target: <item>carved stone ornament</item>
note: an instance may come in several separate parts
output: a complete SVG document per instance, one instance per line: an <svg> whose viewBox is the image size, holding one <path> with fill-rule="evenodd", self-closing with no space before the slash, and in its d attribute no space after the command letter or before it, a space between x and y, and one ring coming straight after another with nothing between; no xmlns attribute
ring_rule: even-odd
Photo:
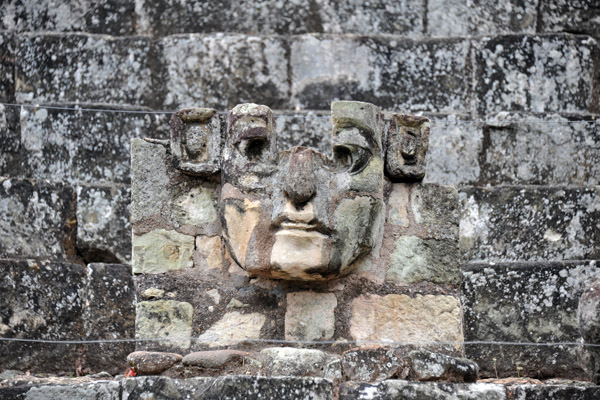
<svg viewBox="0 0 600 400"><path fill-rule="evenodd" d="M409 180L415 180L424 175L424 158L428 141L428 120L422 117L393 114L391 120L386 119L376 106L368 103L349 101L332 102L332 158L307 147L297 147L278 153L272 112L266 105L240 104L229 112L226 138L219 163L216 151L220 142L220 120L207 109L189 109L178 112L173 118L171 147L180 169L185 173L207 175L220 165L222 186L219 211L225 244L232 259L250 275L292 280L326 280L348 274L355 268L358 260L368 254L381 239L381 227L383 223L385 144L394 152L391 164L395 179L405 177Z"/></svg>

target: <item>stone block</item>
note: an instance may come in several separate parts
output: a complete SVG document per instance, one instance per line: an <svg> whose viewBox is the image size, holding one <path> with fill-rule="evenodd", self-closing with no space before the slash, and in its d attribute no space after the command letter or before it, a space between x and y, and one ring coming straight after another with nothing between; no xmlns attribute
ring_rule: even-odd
<svg viewBox="0 0 600 400"><path fill-rule="evenodd" d="M173 224L176 228L187 227L192 230L201 229L205 232L211 234L217 233L219 223L217 210L219 205L218 200L219 195L218 188L214 185L203 185L202 182L192 182L192 186L184 183L172 189L169 202L170 212L170 218Z"/></svg>
<svg viewBox="0 0 600 400"><path fill-rule="evenodd" d="M129 214L130 192L129 187L113 185L109 186L77 186L77 249L86 262L131 262L131 226L129 220Z"/></svg>
<svg viewBox="0 0 600 400"><path fill-rule="evenodd" d="M594 386L577 383L578 384L564 384L542 385L517 385L511 388L511 394L515 400L534 400L557 399L593 400L600 397L600 389L598 386Z"/></svg>
<svg viewBox="0 0 600 400"><path fill-rule="evenodd" d="M458 0L433 0L427 2L427 10L428 34L436 37L455 36L466 36L495 35L503 33L536 33L537 10L538 0L502 0L498 2L487 2L478 0L468 3Z"/></svg>
<svg viewBox="0 0 600 400"><path fill-rule="evenodd" d="M578 341L580 337L577 318L577 305L585 285L600 272L595 261L565 262L550 263L509 263L495 264L491 263L473 264L465 266L461 291L463 300L466 341L518 342L535 343ZM557 376L570 377L584 377L583 373L577 362L576 347L561 345L539 346L522 346L506 344L474 344L465 346L467 357L480 364L483 376L515 376L518 367L522 376L541 377Z"/></svg>
<svg viewBox="0 0 600 400"><path fill-rule="evenodd" d="M95 382L66 385L45 385L32 387L25 394L25 399L51 399L74 400L93 400L97 399L108 400L121 400L120 394L121 386L120 382L114 381L104 381L102 382Z"/></svg>
<svg viewBox="0 0 600 400"><path fill-rule="evenodd" d="M581 34L587 34L599 38L600 36L600 9L596 0L539 0L540 4L540 11L539 15L540 27L540 31L545 32L565 32Z"/></svg>
<svg viewBox="0 0 600 400"><path fill-rule="evenodd" d="M45 262L0 260L1 277L0 284L0 336L8 338L23 338L49 340L81 340L84 329L83 313L86 300L86 279L85 268L79 265L56 262ZM4 342L0 348L0 363L3 369L15 369L46 373L59 372L73 373L80 363L84 349L81 345L67 344L9 342Z"/></svg>
<svg viewBox="0 0 600 400"><path fill-rule="evenodd" d="M429 151L427 157L427 168L424 181L446 185L462 185L475 184L478 180L480 175L479 156L481 152L483 143L483 137L480 123L472 120L465 119L455 113L445 116L431 117L431 130Z"/></svg>
<svg viewBox="0 0 600 400"><path fill-rule="evenodd" d="M457 285L460 281L460 270L458 245L457 241L449 239L424 239L414 236L400 236L395 242L388 270L386 276L387 280L409 283L413 283L426 281L441 284Z"/></svg>
<svg viewBox="0 0 600 400"><path fill-rule="evenodd" d="M133 262L132 271L134 274L143 273L160 273L194 267L192 257L194 251L195 237L186 235L170 230L158 229L142 235L133 235L132 243L133 249Z"/></svg>
<svg viewBox="0 0 600 400"><path fill-rule="evenodd" d="M127 355L127 362L136 368L137 372L142 375L159 375L166 370L170 368L177 363L181 362L183 358L181 355L176 353L160 352L137 351Z"/></svg>
<svg viewBox="0 0 600 400"><path fill-rule="evenodd" d="M130 266L121 264L108 264L94 263L87 266L86 301L83 315L85 336L85 340L110 339L129 339L135 337L135 297L134 286ZM135 349L135 342L123 342L119 343L85 344L85 367L88 372L97 372L104 371L114 374L123 373L127 366L125 360L126 356Z"/></svg>
<svg viewBox="0 0 600 400"><path fill-rule="evenodd" d="M291 114L280 114L274 113L274 127L276 132L278 151L283 151L291 148L295 146L302 146L311 148L326 154L331 154L332 138L332 122L330 112L307 111L302 113L298 112Z"/></svg>
<svg viewBox="0 0 600 400"><path fill-rule="evenodd" d="M204 271L213 270L220 271L223 266L224 259L223 254L224 249L221 237L217 236L196 236L196 246L194 252L193 259L195 268L198 268Z"/></svg>
<svg viewBox="0 0 600 400"><path fill-rule="evenodd" d="M285 316L285 340L291 340L310 341L327 340L332 339L334 334L335 314L335 310L337 306L337 300L335 294L331 293L299 292L287 293L287 308Z"/></svg>
<svg viewBox="0 0 600 400"><path fill-rule="evenodd" d="M436 344L432 342L444 342L443 344L459 348L463 340L462 327L462 315L459 298L446 295L418 295L411 297L404 295L393 294L382 296L372 294L357 296L351 303L350 333L353 339L359 341L385 342L399 344L417 344L421 345Z"/></svg>
<svg viewBox="0 0 600 400"><path fill-rule="evenodd" d="M260 313L241 313L237 311L232 311L224 314L221 319L211 326L199 336L200 343L210 347L232 345L248 340L256 339L260 339L261 330L266 321L267 317Z"/></svg>
<svg viewBox="0 0 600 400"><path fill-rule="evenodd" d="M72 31L121 35L134 34L134 11L135 5L133 1L123 0L105 0L101 1L85 0L68 0L57 3L50 0L8 0L8 9L4 17L12 16L11 25L6 29L15 29L20 32L37 31Z"/></svg>
<svg viewBox="0 0 600 400"><path fill-rule="evenodd" d="M505 387L501 385L488 383L461 384L435 383L411 382L400 380L387 380L377 384L349 382L343 383L340 389L340 400L350 400L364 398L377 400L392 399L404 399L408 400L431 399L449 400L453 399L462 400L506 400L508 399Z"/></svg>
<svg viewBox="0 0 600 400"><path fill-rule="evenodd" d="M390 348L378 347L353 349L345 352L344 353L341 361L344 375L349 381L367 382L382 381L393 377L398 378L406 378L409 371L409 366L403 358L398 357L394 350Z"/></svg>
<svg viewBox="0 0 600 400"><path fill-rule="evenodd" d="M61 184L2 178L0 182L0 235L2 239L0 243L0 258L33 258L40 259L78 262L75 247L76 220L75 209L75 194L71 188Z"/></svg>
<svg viewBox="0 0 600 400"><path fill-rule="evenodd" d="M423 381L439 381L462 382L476 382L479 369L477 364L470 360L462 358L457 358L438 353L434 353L426 350L412 351L408 357L410 361L410 375L412 379Z"/></svg>
<svg viewBox="0 0 600 400"><path fill-rule="evenodd" d="M200 106L221 109L234 106L239 103L250 102L267 105L274 108L286 108L289 89L285 41L276 37L261 37L232 34L207 36L201 35L175 36L164 38L160 42L165 71L165 93L164 106L170 108L178 108Z"/></svg>
<svg viewBox="0 0 600 400"><path fill-rule="evenodd" d="M508 261L538 261L592 259L600 259L600 230L597 225L600 220L600 197L598 188L538 187L498 187L496 188L464 188L461 196L462 218L460 224L460 246L465 260Z"/></svg>
<svg viewBox="0 0 600 400"><path fill-rule="evenodd" d="M169 122L165 115L127 114L125 109L110 106L124 112L109 113L98 111L77 111L22 107L20 114L20 136L19 145L23 161L17 170L2 169L2 173L12 176L23 176L29 178L65 181L75 184L79 183L97 185L120 183L127 185L130 181L130 138L146 136L164 137L165 132L161 126Z"/></svg>
<svg viewBox="0 0 600 400"><path fill-rule="evenodd" d="M193 366L210 369L221 369L232 364L242 364L250 353L236 350L230 350L226 349L224 350L218 350L194 352L187 355L182 359L182 363L187 366Z"/></svg>
<svg viewBox="0 0 600 400"><path fill-rule="evenodd" d="M156 104L157 97L151 83L151 42L149 38L139 37L115 37L87 34L59 34L32 33L19 35L15 73L15 97L18 102L72 102L114 104L149 105Z"/></svg>
<svg viewBox="0 0 600 400"><path fill-rule="evenodd" d="M193 309L192 305L186 302L179 302L172 300L159 300L155 301L146 301L138 302L136 308L136 318L135 323L136 339L154 339L159 338L166 339L154 343L150 342L142 342L145 347L166 347L177 350L185 350L190 347L191 341Z"/></svg>
<svg viewBox="0 0 600 400"><path fill-rule="evenodd" d="M457 39L433 39L416 41L394 37L360 38L352 36L324 36L304 35L293 38L290 46L291 52L292 100L294 108L327 109L332 100L352 98L374 103L384 109L401 109L405 111L467 111L469 107L469 41Z"/></svg>
<svg viewBox="0 0 600 400"><path fill-rule="evenodd" d="M519 184L524 185L600 185L600 125L596 119L587 115L562 115L555 114L539 116L508 113L502 113L489 119L482 130L484 146L480 154L481 170L479 185Z"/></svg>
<svg viewBox="0 0 600 400"><path fill-rule="evenodd" d="M410 202L411 209L415 224L425 233L432 236L440 238L458 239L459 211L459 198L457 189L455 187L436 184L419 184L411 187Z"/></svg>
<svg viewBox="0 0 600 400"><path fill-rule="evenodd" d="M339 357L319 350L311 349L299 349L288 347L282 347L278 348L268 348L260 351L260 357L264 365L264 370L267 375L278 376L311 376L327 378L339 382L342 377L341 363Z"/></svg>
<svg viewBox="0 0 600 400"><path fill-rule="evenodd" d="M535 36L510 35L483 39L479 44L475 56L477 68L476 76L477 108L481 113L508 111L559 112L598 112L598 91L594 89L598 78L599 51L597 42L590 37L558 34Z"/></svg>
<svg viewBox="0 0 600 400"><path fill-rule="evenodd" d="M156 144L149 143L141 139L131 139L131 175L132 179L131 196L131 223L135 226L136 224L148 219L159 220L168 213L167 206L169 202L169 192L168 187L170 182L167 172L167 151L166 147Z"/></svg>
<svg viewBox="0 0 600 400"><path fill-rule="evenodd" d="M138 377L122 381L122 399L132 400L150 396L157 399L168 398L184 398L188 397L201 400L206 400L218 398L230 399L267 400L278 400L290 398L302 398L318 400L333 400L333 385L331 381L323 378L303 377L273 377L251 376L223 376L214 378L205 377L182 379L173 379L165 377Z"/></svg>

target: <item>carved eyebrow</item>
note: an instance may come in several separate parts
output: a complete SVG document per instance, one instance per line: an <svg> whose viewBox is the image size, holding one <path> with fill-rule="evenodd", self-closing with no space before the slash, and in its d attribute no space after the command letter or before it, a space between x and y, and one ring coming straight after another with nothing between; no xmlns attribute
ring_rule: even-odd
<svg viewBox="0 0 600 400"><path fill-rule="evenodd" d="M342 136L342 140L338 140L337 144L343 143L351 144L355 144L362 145L370 149L375 149L379 150L379 146L373 136L374 136L372 129L361 126L357 126L348 122L347 124L339 124L334 128L333 135L333 144L336 145L335 137L339 138ZM346 131L351 129L356 130L365 141L365 144L359 143L353 143L348 140L348 135L341 135L339 134L343 131Z"/></svg>

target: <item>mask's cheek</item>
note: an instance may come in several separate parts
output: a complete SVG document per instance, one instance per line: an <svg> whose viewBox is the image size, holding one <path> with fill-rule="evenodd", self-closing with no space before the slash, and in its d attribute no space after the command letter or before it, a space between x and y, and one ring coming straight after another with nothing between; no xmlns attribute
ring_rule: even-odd
<svg viewBox="0 0 600 400"><path fill-rule="evenodd" d="M222 218L224 225L224 230L223 235L226 241L228 249L232 257L242 268L246 269L246 256L252 235L258 223L260 214L260 201L251 201L247 198L242 200L236 199L232 199L224 200L224 207L222 211Z"/></svg>
<svg viewBox="0 0 600 400"><path fill-rule="evenodd" d="M343 275L352 271L352 263L361 256L370 252L376 244L381 217L382 205L382 200L373 196L357 196L352 198L342 198L337 205L333 214L333 228L335 232L335 236L331 251L331 265L338 266L340 274Z"/></svg>

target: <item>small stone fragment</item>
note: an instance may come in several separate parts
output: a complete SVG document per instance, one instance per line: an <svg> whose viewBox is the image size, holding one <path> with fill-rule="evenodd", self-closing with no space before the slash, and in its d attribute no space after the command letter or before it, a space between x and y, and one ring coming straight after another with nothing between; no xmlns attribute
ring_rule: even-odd
<svg viewBox="0 0 600 400"><path fill-rule="evenodd" d="M174 353L162 352L137 351L128 355L127 358L128 363L136 367L139 374L144 375L158 375L183 359L182 355Z"/></svg>
<svg viewBox="0 0 600 400"><path fill-rule="evenodd" d="M426 350L412 351L408 357L411 364L411 368L410 375L412 379L423 381L438 381L436 380L455 382L476 382L477 376L479 369L477 363L467 359L461 358L457 358L442 354L430 352Z"/></svg>

